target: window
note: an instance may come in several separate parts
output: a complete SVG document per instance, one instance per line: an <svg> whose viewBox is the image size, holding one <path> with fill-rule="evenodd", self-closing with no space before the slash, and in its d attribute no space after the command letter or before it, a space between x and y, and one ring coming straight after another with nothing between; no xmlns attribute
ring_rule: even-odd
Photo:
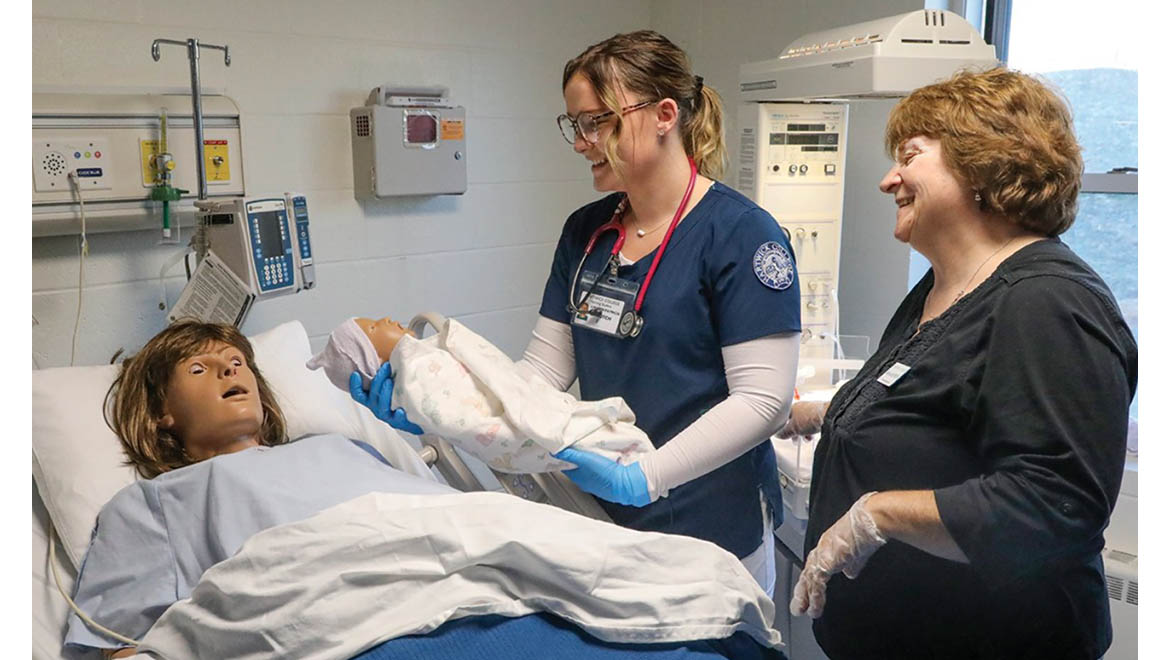
<svg viewBox="0 0 1170 660"><path fill-rule="evenodd" d="M948 9L959 14L983 33L986 42L995 45L998 57L1011 68L1042 77L1063 93L1071 108L1085 166L1077 220L1061 238L1094 268L1110 287L1132 332L1137 336L1138 224L1137 122L1138 116L1138 47L1131 24L1144 5L1136 0L1115 0L1104 12L1100 4L1082 0L926 0L926 9ZM912 287L930 267L928 261L912 250L909 283ZM1136 429L1138 402L1136 395L1131 408L1131 450L1137 450Z"/></svg>
<svg viewBox="0 0 1170 660"><path fill-rule="evenodd" d="M1034 0L1016 3L1003 0L989 2L986 35L996 42L997 54L1009 67L1040 76L1063 92L1071 108L1085 166L1077 220L1061 238L1099 273L1111 289L1131 330L1137 337L1138 191L1137 157L1138 82L1137 63L1139 55L1130 24L1141 8L1137 0L1115 0L1106 11L1100 11L1100 4L1081 0ZM1136 396L1130 411L1135 422L1139 412Z"/></svg>

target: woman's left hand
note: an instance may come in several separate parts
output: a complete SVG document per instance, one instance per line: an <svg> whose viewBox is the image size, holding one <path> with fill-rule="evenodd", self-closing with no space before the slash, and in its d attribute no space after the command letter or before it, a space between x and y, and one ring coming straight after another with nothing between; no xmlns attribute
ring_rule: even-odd
<svg viewBox="0 0 1170 660"><path fill-rule="evenodd" d="M564 470L564 474L575 484L583 490L605 500L629 506L642 507L648 505L651 501L645 475L638 463L623 465L597 454L572 448L566 448L552 455L558 459L573 463L579 467L574 469Z"/></svg>
<svg viewBox="0 0 1170 660"><path fill-rule="evenodd" d="M790 611L795 617L807 612L813 618L818 618L823 612L826 599L826 589L829 578L835 573L842 572L850 579L856 578L870 558L887 540L864 505L874 493L870 492L860 497L844 515L822 534L816 547L809 553L790 602Z"/></svg>

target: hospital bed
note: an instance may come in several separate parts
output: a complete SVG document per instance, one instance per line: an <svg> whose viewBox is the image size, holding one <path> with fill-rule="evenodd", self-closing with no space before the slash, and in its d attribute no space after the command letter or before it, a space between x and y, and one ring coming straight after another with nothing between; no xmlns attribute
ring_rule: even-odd
<svg viewBox="0 0 1170 660"><path fill-rule="evenodd" d="M124 465L119 444L100 414L104 396L117 371L116 365L33 371L32 611L33 658L84 658L61 647L69 609L55 583L52 563L65 591L70 593L99 509L119 490L137 478L131 468ZM323 374L303 367L310 354L308 338L301 324L293 321L251 338L259 367L272 386L286 416L290 439L320 433L335 433L367 442L401 470L447 483L462 491L501 490L535 502L549 504L600 520L606 520L599 506L560 475L515 475L494 473L499 485L483 483L483 464L476 466L439 437L406 438L388 427L331 385ZM641 652L674 652L667 657L780 657L760 640L778 645L778 635L771 627L773 611L768 600L766 615L735 624L733 633L710 636L710 646L695 652L694 642L677 648L658 645L640 646ZM530 616L507 621L511 633L552 645L569 644L574 653L621 651L621 645L603 642L554 617L542 614L539 621ZM390 642L404 644L451 643L462 635L473 648L491 631L498 637L506 627L489 617L469 617L449 622L425 637L412 636ZM421 336L428 325L438 327L443 319L435 315L424 315L412 321L411 328ZM405 657L427 657L426 647L396 649ZM377 646L361 657L376 658Z"/></svg>

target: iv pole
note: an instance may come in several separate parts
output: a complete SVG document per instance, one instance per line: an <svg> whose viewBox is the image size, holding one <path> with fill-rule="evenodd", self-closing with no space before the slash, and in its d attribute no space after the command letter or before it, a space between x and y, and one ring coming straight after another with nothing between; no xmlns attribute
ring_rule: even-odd
<svg viewBox="0 0 1170 660"><path fill-rule="evenodd" d="M190 74L194 131L196 168L198 187L198 195L196 204L207 199L207 182L205 168L201 86L199 68L200 48L223 50L225 66L230 67L231 61L229 47L225 45L202 44L195 37L182 41L159 38L153 41L151 47L151 58L157 62L161 59L161 44L186 46L190 67ZM205 238L198 230L191 241L199 260L206 251ZM181 259L185 259L189 251L184 251L166 263L160 272L160 283L164 273ZM172 197L176 202L183 191L173 189L159 194L165 197ZM160 310L166 310L165 287L159 305Z"/></svg>
<svg viewBox="0 0 1170 660"><path fill-rule="evenodd" d="M207 196L207 183L205 169L203 135L203 122L200 77L199 70L199 48L223 50L225 66L231 66L230 54L228 45L201 44L196 38L190 38L184 41L165 39L154 39L151 48L151 54L154 61L161 61L160 44L166 44L186 46L190 65L190 71L195 139L196 168L198 183L198 200L205 200Z"/></svg>

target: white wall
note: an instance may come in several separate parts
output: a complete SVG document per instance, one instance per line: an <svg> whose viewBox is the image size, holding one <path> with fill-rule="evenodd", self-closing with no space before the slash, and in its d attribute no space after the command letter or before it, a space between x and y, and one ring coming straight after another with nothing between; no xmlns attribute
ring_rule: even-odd
<svg viewBox="0 0 1170 660"><path fill-rule="evenodd" d="M223 89L242 109L245 182L251 194L297 189L308 196L319 285L313 291L257 304L243 329L251 334L293 318L303 321L317 349L332 326L350 315L392 315L405 320L419 311L434 310L459 318L515 357L527 342L560 226L570 210L595 197L585 166L560 139L552 118L564 110L558 83L564 62L589 44L618 32L651 26L690 52L696 71L722 93L730 111L738 101L738 64L772 56L802 33L922 8L922 1L702 0L474 0L309 2L211 0L161 4L147 0L110 0L99 3L33 0L32 86L116 91L120 88L181 89L188 85L188 65L183 48L169 48L157 64L148 55L153 38L198 39L232 47L232 67L210 55L201 60L204 87ZM371 87L386 82L448 84L454 99L468 108L468 191L465 195L360 204L353 197L347 110L362 103ZM119 347L132 352L166 324L158 305L160 268L177 248L156 246L156 231L91 234L77 364L105 364ZM43 367L68 365L77 299L77 237L53 237L32 240L33 362ZM165 282L168 302L175 302L184 282L178 267ZM729 111L725 135L736 136L735 112ZM736 140L728 140L732 163L739 154Z"/></svg>
<svg viewBox="0 0 1170 660"><path fill-rule="evenodd" d="M585 164L560 138L553 118L564 110L559 81L563 64L591 42L650 23L650 0L524 0L354 1L206 0L191 2L33 0L32 79L34 88L62 86L94 91L128 88L190 88L185 49L166 48L159 64L150 59L153 38L197 39L232 47L231 68L210 53L201 60L204 87L222 89L241 107L246 186L251 194L298 190L308 195L318 286L312 291L258 304L244 325L253 334L290 319L302 320L318 349L333 326L350 315L391 315L406 320L419 311L434 310L457 317L516 357L522 349L534 322L556 239L567 213L595 196ZM370 88L385 82L445 84L468 113L468 192L464 195L361 204L353 199L348 110L363 103ZM132 353L166 324L158 307L160 269L177 248L157 246L157 231L91 234L77 364L105 364L119 347ZM35 238L32 243L33 356L41 367L68 365L77 299L77 237ZM166 281L167 298L173 305L185 281L179 266Z"/></svg>

